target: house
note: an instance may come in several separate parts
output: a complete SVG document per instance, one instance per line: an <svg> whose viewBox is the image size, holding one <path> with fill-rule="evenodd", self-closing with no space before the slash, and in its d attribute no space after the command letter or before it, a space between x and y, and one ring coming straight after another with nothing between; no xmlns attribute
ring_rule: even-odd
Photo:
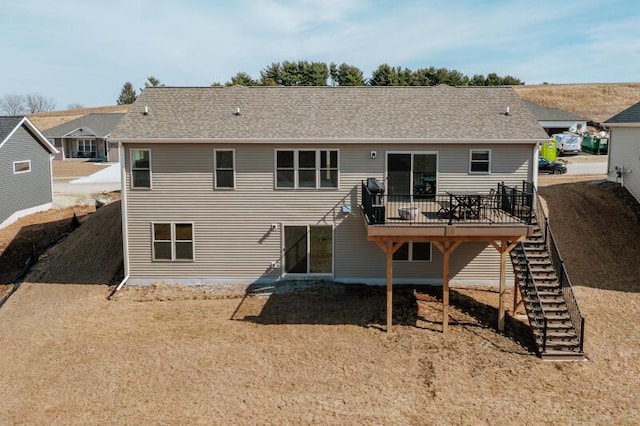
<svg viewBox="0 0 640 426"><path fill-rule="evenodd" d="M640 203L640 102L609 118L604 124L610 128L608 166L608 179L621 183Z"/></svg>
<svg viewBox="0 0 640 426"><path fill-rule="evenodd" d="M49 129L44 132L45 136L52 142L59 152L56 156L55 160L63 160L73 158L82 158L115 162L119 162L117 143L109 143L108 138L124 114L120 113L91 113Z"/></svg>
<svg viewBox="0 0 640 426"><path fill-rule="evenodd" d="M267 283L290 278L322 278L347 283L385 284L402 283L444 284L453 283L493 284L513 282L513 273L505 268L506 253L531 233L531 225L512 215L468 218L458 205L466 203L476 213L487 204L496 205L496 200L486 200L496 188L523 188L523 181L536 183L539 143L548 137L512 88L456 87L441 86L431 87L311 87L147 88L114 130L111 140L119 142L123 177L123 223L126 283L145 284L161 281L180 283ZM387 204L386 224L371 222L371 213L362 210L370 204L367 179L383 182L387 191L378 200ZM414 212L411 201L430 203L415 221L398 219L402 208L410 219ZM451 198L469 192L468 203ZM420 224L423 217L435 221ZM396 211L395 203L406 203Z"/></svg>
<svg viewBox="0 0 640 426"><path fill-rule="evenodd" d="M52 158L58 151L26 117L0 117L0 228L9 225L21 217L40 211L49 210L52 205L53 196L52 181Z"/></svg>
<svg viewBox="0 0 640 426"><path fill-rule="evenodd" d="M527 100L523 101L537 120L540 126L546 131L549 136L573 129L578 133L586 132L587 128L587 119L567 111L555 108L549 108Z"/></svg>

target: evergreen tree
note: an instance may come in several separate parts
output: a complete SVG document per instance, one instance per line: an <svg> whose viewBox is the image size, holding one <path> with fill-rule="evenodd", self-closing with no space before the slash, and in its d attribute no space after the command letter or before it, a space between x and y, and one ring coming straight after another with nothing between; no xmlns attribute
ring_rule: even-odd
<svg viewBox="0 0 640 426"><path fill-rule="evenodd" d="M330 74L333 81L340 86L361 86L365 85L365 80L362 71L357 67L343 63L339 66L333 63L332 63L330 67Z"/></svg>
<svg viewBox="0 0 640 426"><path fill-rule="evenodd" d="M469 81L469 85L472 86L485 86L486 84L486 80L484 75L480 74L474 74L472 78Z"/></svg>
<svg viewBox="0 0 640 426"><path fill-rule="evenodd" d="M123 86L120 95L117 100L117 104L120 105L132 104L137 98L136 92L133 87L132 83L127 81Z"/></svg>
<svg viewBox="0 0 640 426"><path fill-rule="evenodd" d="M374 86L394 86L399 85L399 78L397 69L392 67L386 63L381 65L376 69L372 72L372 75L368 82L369 85Z"/></svg>
<svg viewBox="0 0 640 426"><path fill-rule="evenodd" d="M519 79L516 78L509 75L508 75L502 78L502 84L505 85L524 85L524 82Z"/></svg>
<svg viewBox="0 0 640 426"><path fill-rule="evenodd" d="M486 81L486 85L489 86L497 86L502 84L502 79L495 73L489 73L487 76Z"/></svg>
<svg viewBox="0 0 640 426"><path fill-rule="evenodd" d="M225 85L228 86L238 85L247 86L257 86L258 82L252 79L250 75L244 72L239 72L229 80Z"/></svg>
<svg viewBox="0 0 640 426"><path fill-rule="evenodd" d="M283 73L282 68L279 63L273 63L260 72L261 76L260 81L260 85L265 86L276 86L283 85L283 81L282 76Z"/></svg>
<svg viewBox="0 0 640 426"><path fill-rule="evenodd" d="M150 87L160 87L165 85L163 84L161 84L159 80L153 76L149 76L147 79L147 81L145 83L145 88Z"/></svg>

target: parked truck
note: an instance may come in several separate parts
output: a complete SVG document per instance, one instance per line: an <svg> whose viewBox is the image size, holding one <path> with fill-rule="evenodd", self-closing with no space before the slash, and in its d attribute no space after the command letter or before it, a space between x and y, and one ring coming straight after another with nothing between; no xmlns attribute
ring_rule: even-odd
<svg viewBox="0 0 640 426"><path fill-rule="evenodd" d="M556 140L556 146L558 155L575 155L580 153L582 148L582 137L577 134L566 132L559 134L553 134L552 138Z"/></svg>

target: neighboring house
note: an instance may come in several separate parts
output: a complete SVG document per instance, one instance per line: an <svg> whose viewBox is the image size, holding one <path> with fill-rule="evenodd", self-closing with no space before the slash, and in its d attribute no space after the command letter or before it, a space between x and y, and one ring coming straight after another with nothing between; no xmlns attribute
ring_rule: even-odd
<svg viewBox="0 0 640 426"><path fill-rule="evenodd" d="M394 283L440 284L443 280L443 255L439 252L449 227L368 225L361 214L362 182L374 177L387 185L387 196L421 196L428 201L452 192L474 191L487 194L500 183L521 187L523 181L537 181L538 144L547 137L527 108L511 88L458 88L440 86L428 88L265 87L197 88L147 88L113 131L112 140L119 141L123 172L123 225L127 283L138 284L166 281L181 283L263 283L288 278L324 278L342 282L380 284L387 282L385 254L379 247L389 241L410 241L395 256ZM511 222L509 230L489 221L476 228L456 229L466 240L452 260L450 275L455 283L498 284L500 276L500 257L491 242L506 236L523 239L530 229Z"/></svg>
<svg viewBox="0 0 640 426"><path fill-rule="evenodd" d="M53 199L52 180L52 158L57 151L35 126L25 117L0 117L0 227L6 226L23 216L51 208Z"/></svg>
<svg viewBox="0 0 640 426"><path fill-rule="evenodd" d="M618 182L625 186L630 193L640 202L640 103L638 103L608 119L604 124L609 127L610 135L609 144L608 167L608 179Z"/></svg>
<svg viewBox="0 0 640 426"><path fill-rule="evenodd" d="M524 99L524 102L537 120L539 124L547 133L550 136L557 133L561 133L570 129L575 129L580 135L587 130L587 119L578 115L574 114L570 112L555 108L549 108Z"/></svg>
<svg viewBox="0 0 640 426"><path fill-rule="evenodd" d="M117 143L109 143L108 138L124 114L118 113L91 113L44 131L45 136L52 142L59 152L56 156L55 160L63 160L71 158L81 158L101 160L111 162L119 162Z"/></svg>

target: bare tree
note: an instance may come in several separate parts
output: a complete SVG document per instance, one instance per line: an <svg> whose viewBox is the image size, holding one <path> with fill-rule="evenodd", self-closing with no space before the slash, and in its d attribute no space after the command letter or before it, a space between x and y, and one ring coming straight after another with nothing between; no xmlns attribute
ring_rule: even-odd
<svg viewBox="0 0 640 426"><path fill-rule="evenodd" d="M69 104L67 107L68 110L82 109L86 107L85 106L79 103L71 103L73 104Z"/></svg>
<svg viewBox="0 0 640 426"><path fill-rule="evenodd" d="M45 112L52 111L55 107L55 103L52 98L47 98L39 94L35 93L36 94L28 94L26 97L26 105L30 113Z"/></svg>
<svg viewBox="0 0 640 426"><path fill-rule="evenodd" d="M24 96L12 94L5 94L0 100L0 112L5 115L12 116L17 116L26 115L29 111L26 104L26 100Z"/></svg>

